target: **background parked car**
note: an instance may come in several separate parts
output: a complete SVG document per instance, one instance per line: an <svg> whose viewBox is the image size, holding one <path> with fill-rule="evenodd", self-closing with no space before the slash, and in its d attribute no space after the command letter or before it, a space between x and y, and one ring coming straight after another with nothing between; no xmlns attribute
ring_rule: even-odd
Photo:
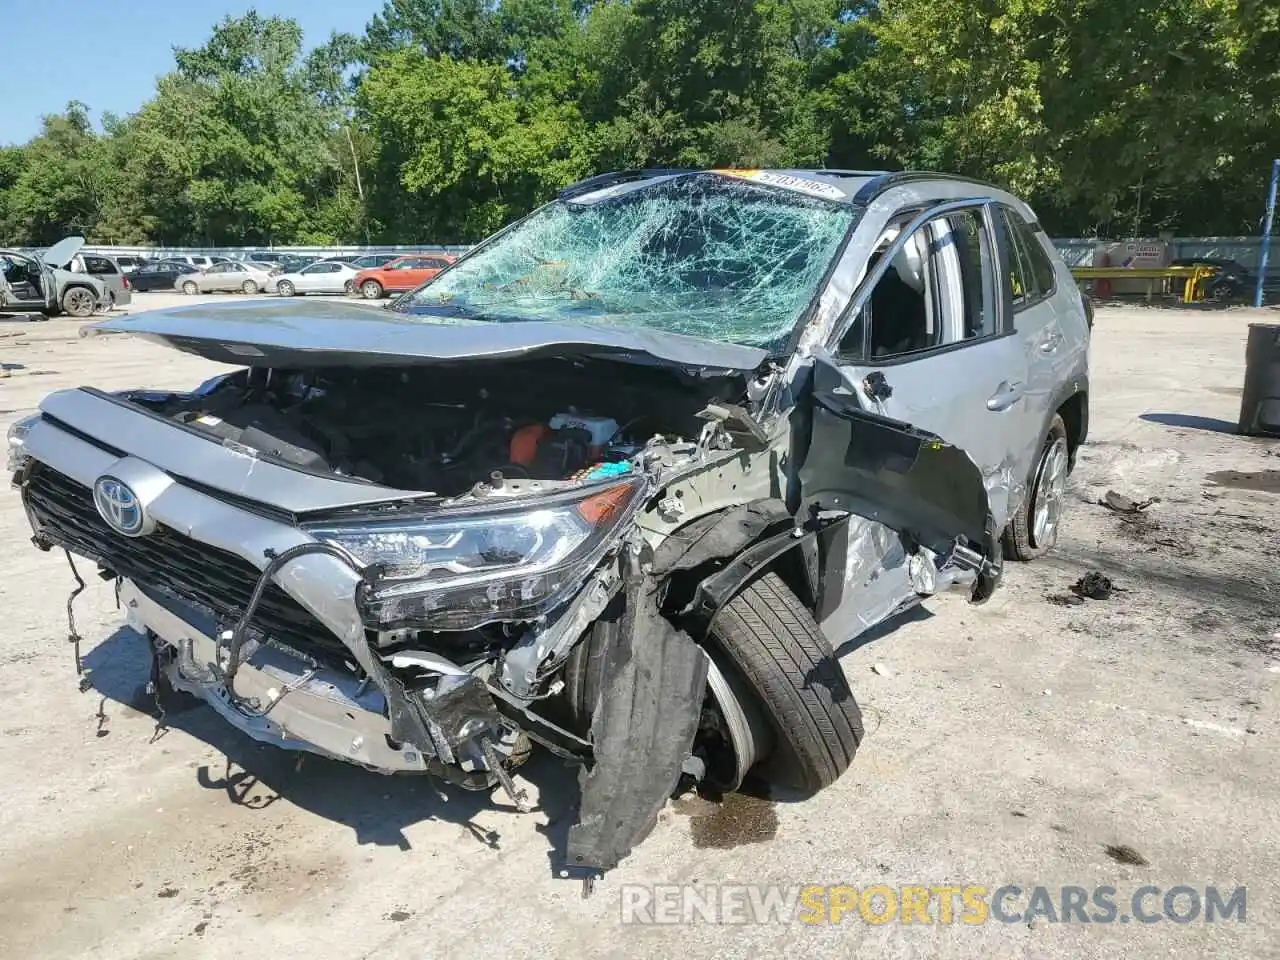
<svg viewBox="0 0 1280 960"><path fill-rule="evenodd" d="M1205 282L1205 292L1208 299L1224 303L1252 303L1256 292L1257 276L1235 260L1209 257L1192 257L1172 260L1171 266L1204 266L1214 268L1216 273ZM1280 292L1280 276L1271 275L1264 279L1264 297L1270 303Z"/></svg>
<svg viewBox="0 0 1280 960"><path fill-rule="evenodd" d="M252 295L273 285L275 280L263 264L230 261L223 263L215 264L206 270L184 276L177 283L178 289L187 294L205 293L219 291L238 291Z"/></svg>
<svg viewBox="0 0 1280 960"><path fill-rule="evenodd" d="M399 258L402 255L396 254L370 254L372 255L354 256L348 261L358 269L370 269L384 266Z"/></svg>
<svg viewBox="0 0 1280 960"><path fill-rule="evenodd" d="M201 269L207 269L215 264L229 262L229 258L213 255L173 255L165 258L165 260L182 262Z"/></svg>
<svg viewBox="0 0 1280 960"><path fill-rule="evenodd" d="M308 293L351 293L355 291L354 279L359 271L350 264L333 261L320 261L303 267L299 270L284 273L274 277L274 288L280 296L291 296Z"/></svg>
<svg viewBox="0 0 1280 960"><path fill-rule="evenodd" d="M0 267L5 277L3 310L12 313L38 313L50 316L64 313L77 317L88 317L97 309L105 309L111 304L110 292L102 279L85 272L73 272L57 265L71 260L84 244L83 237L68 237L51 247L44 255L28 255L16 251L0 250Z"/></svg>
<svg viewBox="0 0 1280 960"><path fill-rule="evenodd" d="M76 273L87 273L102 281L107 288L110 306L124 306L131 302L132 295L129 281L114 258L98 254L78 253L66 264L56 264Z"/></svg>
<svg viewBox="0 0 1280 960"><path fill-rule="evenodd" d="M447 255L431 255L415 254L400 257L382 266L360 271L355 278L355 286L366 299L378 299L389 293L398 293L412 290L434 277L447 266L453 263L455 258Z"/></svg>
<svg viewBox="0 0 1280 960"><path fill-rule="evenodd" d="M153 263L147 263L130 275L129 280L133 289L138 292L176 289L178 277L200 272L197 268L184 262L167 260Z"/></svg>
<svg viewBox="0 0 1280 960"><path fill-rule="evenodd" d="M324 258L313 255L283 255L277 259L284 272L296 272L311 264L319 261Z"/></svg>
<svg viewBox="0 0 1280 960"><path fill-rule="evenodd" d="M127 275L131 274L143 266L150 262L147 258L135 255L119 255L114 258L122 273Z"/></svg>

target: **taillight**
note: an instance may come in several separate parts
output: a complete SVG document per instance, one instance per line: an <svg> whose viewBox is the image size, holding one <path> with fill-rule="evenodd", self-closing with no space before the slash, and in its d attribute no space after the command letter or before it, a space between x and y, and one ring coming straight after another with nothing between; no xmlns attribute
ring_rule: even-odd
<svg viewBox="0 0 1280 960"><path fill-rule="evenodd" d="M127 290L130 289L129 279L128 281L127 275L122 275L123 289Z"/></svg>

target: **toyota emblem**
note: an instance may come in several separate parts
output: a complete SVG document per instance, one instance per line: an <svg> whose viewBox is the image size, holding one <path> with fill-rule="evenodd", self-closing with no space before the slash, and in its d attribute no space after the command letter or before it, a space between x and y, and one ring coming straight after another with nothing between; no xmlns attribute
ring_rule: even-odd
<svg viewBox="0 0 1280 960"><path fill-rule="evenodd" d="M147 519L143 506L134 491L124 482L112 476L104 475L96 480L93 490L93 499L98 512L108 525L125 536L134 537L144 534Z"/></svg>

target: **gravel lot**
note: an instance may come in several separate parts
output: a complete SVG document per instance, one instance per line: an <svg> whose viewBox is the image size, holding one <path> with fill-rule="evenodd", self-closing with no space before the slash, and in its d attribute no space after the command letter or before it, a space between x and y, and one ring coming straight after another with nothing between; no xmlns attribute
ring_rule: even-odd
<svg viewBox="0 0 1280 960"><path fill-rule="evenodd" d="M388 779L309 756L304 762L239 737L202 707L170 717L167 733L146 712L144 643L121 627L109 585L94 581L76 608L92 689L78 694L63 605L72 582L62 555L35 552L16 494L0 498L0 603L8 615L0 636L0 699L5 705L0 767L0 955L54 957L400 957L713 956L1064 957L1278 957L1280 612L1276 607L1280 442L1234 437L1247 323L1276 313L1107 308L1099 312L1093 347L1093 426L1074 478L1064 543L1049 559L1010 569L1003 589L983 608L947 596L841 654L867 719L868 735L853 769L832 788L805 804L675 802L648 841L585 902L576 884L551 878L549 854L572 820L573 774L545 756L527 765L523 778L541 807L529 816L417 779ZM624 927L620 922L621 884L1003 884L1118 888L1122 914L1136 886L1247 887L1247 922L899 924L867 925L853 913L840 925L752 924ZM107 388L190 385L216 371L213 365L123 337L78 339L76 321L0 323L0 413L4 423L33 410L47 391L87 383ZM1068 587L1088 570L1101 570L1124 589L1109 600L1067 604ZM1108 489L1161 500L1129 523L1095 503ZM136 298L132 311L194 298L149 293Z"/></svg>

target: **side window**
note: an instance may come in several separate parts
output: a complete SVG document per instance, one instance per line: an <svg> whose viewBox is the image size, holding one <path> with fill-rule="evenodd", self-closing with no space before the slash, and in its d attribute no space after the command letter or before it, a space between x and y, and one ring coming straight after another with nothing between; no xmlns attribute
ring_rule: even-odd
<svg viewBox="0 0 1280 960"><path fill-rule="evenodd" d="M1056 278L1053 264L1041 243L1036 231L1019 217L1015 215L1011 218L1019 235L1024 256L1038 291L1038 296L1047 296L1054 289Z"/></svg>
<svg viewBox="0 0 1280 960"><path fill-rule="evenodd" d="M980 209L962 211L944 218L950 232L950 242L954 245L957 263L954 271L947 256L945 239L939 255L942 261L940 275L945 282L945 296L950 298L958 312L955 317L961 339L972 339L989 336L998 332L993 280L996 258L995 249Z"/></svg>
<svg viewBox="0 0 1280 960"><path fill-rule="evenodd" d="M1001 212L1010 262L1005 276L1015 311L1036 302L1051 293L1055 284L1054 268L1048 254L1041 245L1035 230L1013 210L1002 208Z"/></svg>
<svg viewBox="0 0 1280 960"><path fill-rule="evenodd" d="M108 275L117 273L115 266L110 260L102 257L90 256L85 256L85 260L86 272L95 275Z"/></svg>
<svg viewBox="0 0 1280 960"><path fill-rule="evenodd" d="M962 210L932 219L913 233L900 248L841 341L837 352L845 356L862 356L864 337L867 345L867 360L891 359L998 333L994 282L994 247L980 208ZM893 225L886 231L869 260L868 271L872 271L897 240L901 225Z"/></svg>
<svg viewBox="0 0 1280 960"><path fill-rule="evenodd" d="M1006 208L1001 208L999 212L1004 230L1007 255L1007 262L1001 265L1002 282L1015 310L1019 309L1035 293L1029 293L1029 280L1033 280L1030 271L1026 265L1025 256L1021 248L1021 241L1016 228L1016 216Z"/></svg>

